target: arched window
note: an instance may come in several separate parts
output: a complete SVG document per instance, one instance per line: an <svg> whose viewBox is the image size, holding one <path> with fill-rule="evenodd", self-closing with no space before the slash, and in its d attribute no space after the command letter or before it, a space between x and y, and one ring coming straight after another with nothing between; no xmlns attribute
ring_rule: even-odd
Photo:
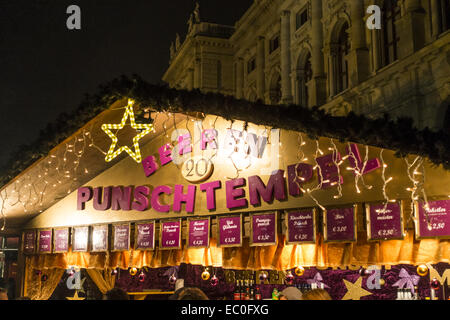
<svg viewBox="0 0 450 320"><path fill-rule="evenodd" d="M305 107L309 107L309 101L308 82L312 80L313 73L312 69L311 60L311 55L308 51L305 56L300 56L298 64L297 76L298 84L298 103Z"/></svg>
<svg viewBox="0 0 450 320"><path fill-rule="evenodd" d="M439 10L440 14L439 25L439 33L445 32L446 31L450 29L450 0L438 0Z"/></svg>
<svg viewBox="0 0 450 320"><path fill-rule="evenodd" d="M281 99L281 77L279 73L277 73L272 76L270 84L270 103L274 105L276 105L280 103Z"/></svg>
<svg viewBox="0 0 450 320"><path fill-rule="evenodd" d="M381 62L382 66L386 66L392 63L398 59L398 51L399 39L397 30L396 26L396 22L400 17L400 8L398 4L398 0L384 0L383 8L382 13L383 19L383 23L381 35L381 43L382 47L381 54Z"/></svg>
<svg viewBox="0 0 450 320"><path fill-rule="evenodd" d="M348 68L348 61L347 61L350 48L349 34L348 33L349 26L347 22L345 22L340 29L337 42L335 46L334 63L334 71L335 91L335 95L347 89L349 85Z"/></svg>

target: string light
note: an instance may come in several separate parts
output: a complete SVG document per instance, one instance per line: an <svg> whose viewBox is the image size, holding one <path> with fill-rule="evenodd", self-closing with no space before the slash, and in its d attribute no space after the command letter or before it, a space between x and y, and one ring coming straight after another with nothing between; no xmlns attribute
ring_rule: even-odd
<svg viewBox="0 0 450 320"><path fill-rule="evenodd" d="M141 163L142 159L139 146L139 140L146 135L152 131L153 125L149 124L136 124L134 116L133 107L134 101L130 99L128 101L128 105L122 119L120 124L103 124L101 127L104 132L112 139L112 143L105 158L106 163L111 161L124 151L128 153L137 163ZM131 126L134 129L145 129L133 138L133 143L135 152L131 151L127 146L123 146L114 152L118 139L111 131L111 129L115 129L119 130L123 128L128 118L130 118Z"/></svg>
<svg viewBox="0 0 450 320"><path fill-rule="evenodd" d="M338 195L334 195L334 199L338 199L342 197L342 191L341 178L340 180L341 175L340 170L340 165L342 164L342 160L338 162L338 151L337 147L334 142L333 139L330 139L330 140L332 147L331 149L330 147L330 151L332 151L332 158L333 162L337 169L338 183L334 182L330 184L333 186L337 184L338 185L337 187Z"/></svg>

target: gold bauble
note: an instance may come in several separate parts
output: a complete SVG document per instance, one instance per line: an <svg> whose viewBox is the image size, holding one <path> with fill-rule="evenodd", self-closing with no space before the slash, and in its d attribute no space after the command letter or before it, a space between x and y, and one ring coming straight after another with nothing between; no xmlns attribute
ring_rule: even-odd
<svg viewBox="0 0 450 320"><path fill-rule="evenodd" d="M380 279L379 281L380 285L381 286L385 285L385 280L384 279Z"/></svg>
<svg viewBox="0 0 450 320"><path fill-rule="evenodd" d="M417 274L420 276L426 276L428 273L428 267L424 264L422 264L417 267Z"/></svg>
<svg viewBox="0 0 450 320"><path fill-rule="evenodd" d="M201 275L202 280L206 281L207 280L210 278L210 274L206 269Z"/></svg>
<svg viewBox="0 0 450 320"><path fill-rule="evenodd" d="M294 272L296 272L294 273L298 276L302 276L304 274L305 270L301 265L300 267L296 267Z"/></svg>
<svg viewBox="0 0 450 320"><path fill-rule="evenodd" d="M129 272L131 274L129 275L135 276L136 275L138 270L136 269L138 268L135 267L131 268Z"/></svg>

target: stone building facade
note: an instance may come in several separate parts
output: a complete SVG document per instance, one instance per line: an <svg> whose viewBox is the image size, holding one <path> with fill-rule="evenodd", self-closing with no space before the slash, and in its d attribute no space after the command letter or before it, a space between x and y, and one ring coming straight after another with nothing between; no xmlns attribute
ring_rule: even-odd
<svg viewBox="0 0 450 320"><path fill-rule="evenodd" d="M260 100L273 105L294 103L309 107L318 106L335 115L342 115L350 111L375 118L385 112L395 116L412 116L418 128L442 129L450 98L450 53L450 0L256 0L233 27L204 22L200 21L198 5L188 24L189 29L185 40L172 47L169 67L162 79L172 87L189 89L196 88L206 92L217 92L253 101ZM381 8L381 29L368 29L365 22L372 13L367 13L367 7L375 4Z"/></svg>

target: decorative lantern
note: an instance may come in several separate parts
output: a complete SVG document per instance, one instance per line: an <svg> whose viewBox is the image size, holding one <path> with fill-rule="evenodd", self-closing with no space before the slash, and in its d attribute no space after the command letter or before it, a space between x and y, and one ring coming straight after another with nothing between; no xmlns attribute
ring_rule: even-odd
<svg viewBox="0 0 450 320"><path fill-rule="evenodd" d="M219 280L216 275L213 275L210 280L211 287L212 286L217 286L217 285L219 281Z"/></svg>
<svg viewBox="0 0 450 320"><path fill-rule="evenodd" d="M206 268L201 275L202 280L206 281L210 279L210 274Z"/></svg>
<svg viewBox="0 0 450 320"><path fill-rule="evenodd" d="M297 267L296 267L294 271L297 276L301 276L305 273L305 269L301 266Z"/></svg>
<svg viewBox="0 0 450 320"><path fill-rule="evenodd" d="M135 276L136 275L138 270L136 269L138 268L135 267L131 268L129 272L131 274L129 275Z"/></svg>
<svg viewBox="0 0 450 320"><path fill-rule="evenodd" d="M285 277L285 283L288 285L292 285L292 284L294 280L294 275L290 272L292 271L288 271L288 272Z"/></svg>
<svg viewBox="0 0 450 320"><path fill-rule="evenodd" d="M172 285L174 285L176 283L177 279L178 278L174 275L176 274L172 274L169 279L169 283Z"/></svg>
<svg viewBox="0 0 450 320"><path fill-rule="evenodd" d="M416 271L419 276L426 276L428 273L428 267L424 264L422 264L418 266Z"/></svg>

